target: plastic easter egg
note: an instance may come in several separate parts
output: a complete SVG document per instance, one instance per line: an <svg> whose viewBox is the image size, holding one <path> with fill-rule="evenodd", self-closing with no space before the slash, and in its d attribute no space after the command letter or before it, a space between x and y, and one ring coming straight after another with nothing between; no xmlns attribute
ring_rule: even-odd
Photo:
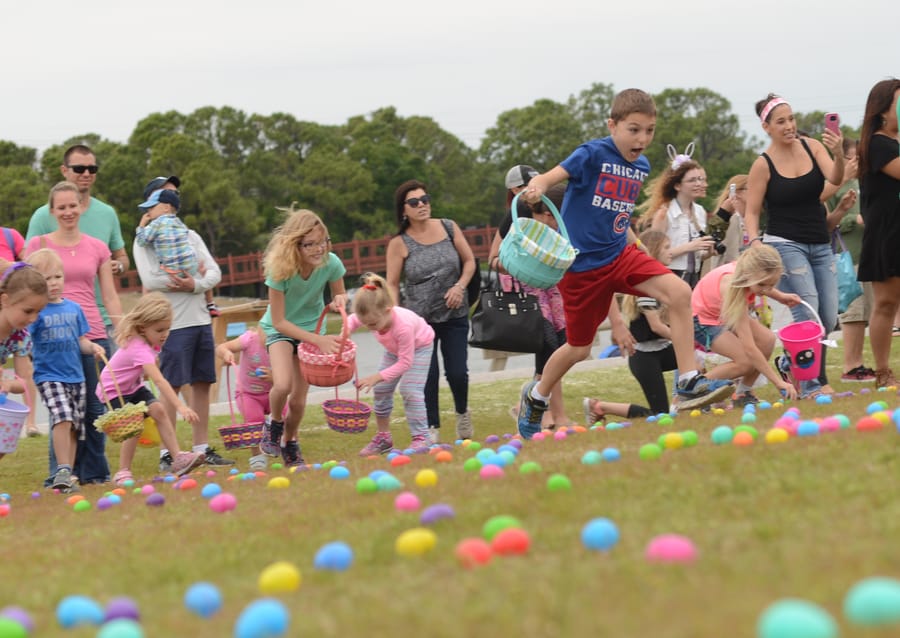
<svg viewBox="0 0 900 638"><path fill-rule="evenodd" d="M0 617L0 638L27 638L30 632L23 624L14 619L6 617Z"/></svg>
<svg viewBox="0 0 900 638"><path fill-rule="evenodd" d="M658 445L653 443L649 443L641 446L639 450L639 458L643 460L654 460L659 458L662 454L662 448Z"/></svg>
<svg viewBox="0 0 900 638"><path fill-rule="evenodd" d="M113 505L116 505L121 503L121 496L117 494L113 493L112 493L105 497L106 498L107 498L109 502Z"/></svg>
<svg viewBox="0 0 900 638"><path fill-rule="evenodd" d="M837 638L839 634L838 626L829 613L817 605L803 600L791 599L783 599L769 606L762 614L757 625L757 638Z"/></svg>
<svg viewBox="0 0 900 638"><path fill-rule="evenodd" d="M35 628L35 624L31 615L23 608L16 606L7 606L0 610L0 619L8 620L21 625L28 634L32 633ZM16 633L11 633L10 636L15 637ZM12 627L10 631L16 628ZM0 636L4 635L0 632Z"/></svg>
<svg viewBox="0 0 900 638"><path fill-rule="evenodd" d="M569 478L562 474L554 474L547 478L547 489L552 492L571 491L572 485Z"/></svg>
<svg viewBox="0 0 900 638"><path fill-rule="evenodd" d="M761 410L767 410L772 408L773 407L771 402L767 401L761 401L757 404L757 408Z"/></svg>
<svg viewBox="0 0 900 638"><path fill-rule="evenodd" d="M377 485L379 491L392 491L400 489L403 486L400 480L389 474L385 474L376 481Z"/></svg>
<svg viewBox="0 0 900 638"><path fill-rule="evenodd" d="M497 465L487 464L489 465L484 465L480 468L479 473L480 477L484 479L490 479L499 478L504 476L504 472L503 468Z"/></svg>
<svg viewBox="0 0 900 638"><path fill-rule="evenodd" d="M283 476L278 476L270 479L267 483L267 489L285 489L289 488L290 484L290 478Z"/></svg>
<svg viewBox="0 0 900 638"><path fill-rule="evenodd" d="M655 423L658 421L658 417L655 415L651 415L646 418L647 422L650 423Z"/></svg>
<svg viewBox="0 0 900 638"><path fill-rule="evenodd" d="M511 452L514 456L518 456L520 452L520 448L514 445L510 444L504 444L499 447L497 451L498 453Z"/></svg>
<svg viewBox="0 0 900 638"><path fill-rule="evenodd" d="M107 604L105 610L105 617L106 621L123 618L138 621L140 620L140 612L137 604L132 598L125 596L121 596L111 599Z"/></svg>
<svg viewBox="0 0 900 638"><path fill-rule="evenodd" d="M872 414L871 416L876 419L880 421L884 425L888 425L891 421L891 413L886 410L882 410L884 411L879 411Z"/></svg>
<svg viewBox="0 0 900 638"><path fill-rule="evenodd" d="M517 518L507 515L499 515L490 518L484 525L482 529L482 534L485 539L490 542L501 531L508 528L521 528L521 523Z"/></svg>
<svg viewBox="0 0 900 638"><path fill-rule="evenodd" d="M466 447L471 451L477 451L481 449L481 443L480 443L476 441L471 441L469 445Z"/></svg>
<svg viewBox="0 0 900 638"><path fill-rule="evenodd" d="M204 618L208 618L212 616L220 610L222 606L222 597L218 588L213 584L206 582L198 582L189 587L184 596L184 603L187 609L199 616Z"/></svg>
<svg viewBox="0 0 900 638"><path fill-rule="evenodd" d="M217 513L224 513L234 510L237 504L236 497L232 494L227 492L223 492L209 499L209 506L211 510Z"/></svg>
<svg viewBox="0 0 900 638"><path fill-rule="evenodd" d="M508 528L499 532L491 541L491 548L494 554L507 556L512 555L522 555L527 553L530 546L530 536L526 531L520 528Z"/></svg>
<svg viewBox="0 0 900 638"><path fill-rule="evenodd" d="M0 518L6 517L10 514L11 510L10 504L6 503L2 503L0 506Z"/></svg>
<svg viewBox="0 0 900 638"><path fill-rule="evenodd" d="M104 613L99 604L89 597L78 595L73 595L65 598L59 603L56 609L57 622L65 629L81 626L90 625L101 625L104 619Z"/></svg>
<svg viewBox="0 0 900 638"><path fill-rule="evenodd" d="M742 424L734 428L734 434L741 432L745 432L751 435L754 440L758 439L759 433L757 429L751 425L746 424Z"/></svg>
<svg viewBox="0 0 900 638"><path fill-rule="evenodd" d="M692 430L686 430L680 434L685 447L691 447L697 445L699 441L699 438L696 432Z"/></svg>
<svg viewBox="0 0 900 638"><path fill-rule="evenodd" d="M527 461L520 466L519 470L521 474L539 473L543 471L540 464L535 461Z"/></svg>
<svg viewBox="0 0 900 638"><path fill-rule="evenodd" d="M746 411L741 415L741 423L749 425L755 423L757 419L755 413Z"/></svg>
<svg viewBox="0 0 900 638"><path fill-rule="evenodd" d="M621 459L621 454L618 449L609 447L602 450L601 455L604 461L609 462L613 462L617 461Z"/></svg>
<svg viewBox="0 0 900 638"><path fill-rule="evenodd" d="M866 409L867 414L871 415L877 412L883 411L888 409L888 404L884 401L876 401L869 404Z"/></svg>
<svg viewBox="0 0 900 638"><path fill-rule="evenodd" d="M448 463L453 460L453 456L451 452L446 450L439 450L435 455L435 461L441 463Z"/></svg>
<svg viewBox="0 0 900 638"><path fill-rule="evenodd" d="M332 479L341 480L349 478L350 474L350 470L343 466L333 466L329 471L329 475Z"/></svg>
<svg viewBox="0 0 900 638"><path fill-rule="evenodd" d="M426 508L423 511L420 516L420 523L423 525L431 525L442 519L455 517L455 511L449 504L435 504Z"/></svg>
<svg viewBox="0 0 900 638"><path fill-rule="evenodd" d="M73 509L76 512L83 512L88 511L92 508L92 504L87 500L80 500L74 504Z"/></svg>
<svg viewBox="0 0 900 638"><path fill-rule="evenodd" d="M155 492L147 496L145 503L147 506L151 506L156 507L161 506L165 504L165 498L163 494L158 492Z"/></svg>
<svg viewBox="0 0 900 638"><path fill-rule="evenodd" d="M659 416L658 421L658 425L665 427L671 426L674 422L670 414L664 414Z"/></svg>
<svg viewBox="0 0 900 638"><path fill-rule="evenodd" d="M482 459L483 466L490 465L495 465L499 467L505 467L508 463L508 459L504 456L493 452L486 458Z"/></svg>
<svg viewBox="0 0 900 638"><path fill-rule="evenodd" d="M610 520L606 518L595 518L590 521L582 528L581 535L581 539L584 546L588 549L598 551L607 551L613 547L619 540L619 531L616 525Z"/></svg>
<svg viewBox="0 0 900 638"><path fill-rule="evenodd" d="M535 442L543 441L546 437L546 434L543 432L538 432L533 435L531 440Z"/></svg>
<svg viewBox="0 0 900 638"><path fill-rule="evenodd" d="M407 464L411 462L411 457L403 454L399 454L392 458L390 462L392 467L398 467Z"/></svg>
<svg viewBox="0 0 900 638"><path fill-rule="evenodd" d="M419 498L413 492L402 492L395 497L394 504L396 510L399 511L406 512L415 511L419 509L421 505Z"/></svg>
<svg viewBox="0 0 900 638"><path fill-rule="evenodd" d="M431 529L425 528L413 528L402 533L395 541L395 550L398 555L408 557L422 556L430 551L435 547L437 539L436 535Z"/></svg>
<svg viewBox="0 0 900 638"><path fill-rule="evenodd" d="M293 564L287 561L279 561L269 565L262 570L258 579L258 588L263 595L271 595L296 591L300 587L302 579L299 569Z"/></svg>
<svg viewBox="0 0 900 638"><path fill-rule="evenodd" d="M885 425L879 420L872 416L867 416L859 419L856 423L856 431L863 432L876 431L882 429Z"/></svg>
<svg viewBox="0 0 900 638"><path fill-rule="evenodd" d="M97 635L97 638L144 638L144 632L140 624L133 619L125 618L120 618L105 623Z"/></svg>
<svg viewBox="0 0 900 638"><path fill-rule="evenodd" d="M361 494L370 494L378 492L378 486L375 480L370 477L364 477L357 480L356 487L356 491Z"/></svg>
<svg viewBox="0 0 900 638"><path fill-rule="evenodd" d="M785 442L789 440L789 435L787 431L783 429L779 428L773 428L766 433L765 438L766 443L774 444L775 443L781 443Z"/></svg>
<svg viewBox="0 0 900 638"><path fill-rule="evenodd" d="M181 491L190 490L196 488L198 484L195 478L185 478L177 484L178 489L183 490Z"/></svg>
<svg viewBox="0 0 900 638"><path fill-rule="evenodd" d="M900 580L881 577L873 577L859 581L848 592L844 601L844 614L848 620L858 625L869 626L884 626L896 624L900 625Z"/></svg>
<svg viewBox="0 0 900 638"><path fill-rule="evenodd" d="M735 432L732 439L732 444L736 446L751 446L754 442L754 438L750 433L745 431Z"/></svg>
<svg viewBox="0 0 900 638"><path fill-rule="evenodd" d="M351 566L353 559L353 552L348 544L340 541L334 541L322 546L317 552L314 559L314 568L318 570L341 571L345 571Z"/></svg>
<svg viewBox="0 0 900 638"><path fill-rule="evenodd" d="M819 428L821 433L827 433L839 431L841 429L841 425L840 421L836 418L832 416L823 418L819 423Z"/></svg>
<svg viewBox="0 0 900 638"><path fill-rule="evenodd" d="M662 446L666 449L675 450L684 447L684 441L682 435L676 432L670 432L662 435Z"/></svg>
<svg viewBox="0 0 900 638"><path fill-rule="evenodd" d="M602 456L600 452L593 450L589 450L582 455L581 462L584 465L596 465L602 463Z"/></svg>
<svg viewBox="0 0 900 638"><path fill-rule="evenodd" d="M476 472L481 470L482 464L480 460L474 457L473 457L466 460L463 465L464 470L470 472Z"/></svg>
<svg viewBox="0 0 900 638"><path fill-rule="evenodd" d="M851 422L848 416L843 414L837 414L833 417L839 421L842 429L846 429L850 427Z"/></svg>
<svg viewBox="0 0 900 638"><path fill-rule="evenodd" d="M719 445L730 444L734 436L733 430L728 425L721 425L714 429L711 434L711 439L714 444Z"/></svg>
<svg viewBox="0 0 900 638"><path fill-rule="evenodd" d="M488 435L485 439L485 443L491 444L499 441L500 437L494 434L490 434L492 435Z"/></svg>
<svg viewBox="0 0 900 638"><path fill-rule="evenodd" d="M644 550L646 559L653 562L674 563L686 563L693 562L697 556L697 551L692 541L684 536L672 534L654 537Z"/></svg>
<svg viewBox="0 0 900 638"><path fill-rule="evenodd" d="M483 464L495 455L495 451L492 449L487 447L481 449L475 454L475 458L479 459Z"/></svg>
<svg viewBox="0 0 900 638"><path fill-rule="evenodd" d="M277 600L269 598L263 598L251 602L240 614L235 624L234 631L234 638L275 638L286 635L290 620L289 612L283 603Z"/></svg>
<svg viewBox="0 0 900 638"><path fill-rule="evenodd" d="M462 540L456 545L455 552L456 557L461 566L468 569L489 563L492 558L493 552L490 545L481 538L468 538Z"/></svg>
<svg viewBox="0 0 900 638"><path fill-rule="evenodd" d="M815 398L815 402L819 405L828 405L832 404L833 400L832 395L822 394Z"/></svg>
<svg viewBox="0 0 900 638"><path fill-rule="evenodd" d="M153 493L156 491L155 487L151 484L145 484L140 489L140 493L145 496ZM173 480L175 477L170 475Z"/></svg>
<svg viewBox="0 0 900 638"><path fill-rule="evenodd" d="M798 423L796 432L797 436L813 436L818 435L820 431L819 424L811 420L805 420Z"/></svg>
<svg viewBox="0 0 900 638"><path fill-rule="evenodd" d="M210 483L201 488L201 496L205 499L210 499L215 496L222 492L222 488L218 484L214 483Z"/></svg>
<svg viewBox="0 0 900 638"><path fill-rule="evenodd" d="M79 502L85 500L86 497L82 494L76 494L69 496L66 500L66 504L73 506Z"/></svg>
<svg viewBox="0 0 900 638"><path fill-rule="evenodd" d="M428 468L420 470L416 475L415 480L416 485L420 487L432 487L436 485L438 480L438 475L433 469Z"/></svg>
<svg viewBox="0 0 900 638"><path fill-rule="evenodd" d="M104 496L98 499L96 505L98 510L103 511L112 507L114 504L108 497Z"/></svg>

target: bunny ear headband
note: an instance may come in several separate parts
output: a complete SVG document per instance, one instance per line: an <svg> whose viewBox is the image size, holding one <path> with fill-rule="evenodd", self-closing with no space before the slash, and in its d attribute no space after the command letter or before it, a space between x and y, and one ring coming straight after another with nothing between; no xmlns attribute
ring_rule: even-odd
<svg viewBox="0 0 900 638"><path fill-rule="evenodd" d="M671 161L671 168L674 172L683 163L692 159L692 155L695 149L695 145L693 141L686 146L684 154L678 154L675 148L672 144L667 144L667 152L668 156Z"/></svg>

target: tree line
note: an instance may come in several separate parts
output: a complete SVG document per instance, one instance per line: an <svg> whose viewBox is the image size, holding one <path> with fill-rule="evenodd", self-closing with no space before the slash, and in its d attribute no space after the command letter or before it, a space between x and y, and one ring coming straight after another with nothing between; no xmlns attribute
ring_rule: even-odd
<svg viewBox="0 0 900 638"><path fill-rule="evenodd" d="M202 107L187 115L174 111L151 114L139 121L125 144L90 133L76 135L42 151L0 140L0 210L5 224L25 231L32 211L45 201L50 187L61 178L59 168L65 147L84 142L95 151L101 168L92 194L117 208L128 248L141 215L137 208L145 182L158 175L178 175L182 180L182 219L205 238L214 255L243 254L264 248L270 231L282 221L278 209L294 201L322 215L334 241L379 237L396 231L393 196L396 185L412 177L428 183L436 215L453 218L463 227L498 223L505 211L504 176L509 167L523 162L544 171L556 165L584 140L606 136L606 121L615 91L610 84L597 83L562 102L546 99L501 113L475 150L425 116L400 117L393 106L351 118L342 125L326 125L300 120L288 113L251 114L229 107ZM761 146L761 140L743 134L729 100L707 88L667 89L654 96L658 110L657 132L647 154L655 175L665 167L667 143L682 151L689 142L695 142L695 157L704 167L709 177L709 208L729 176L747 171ZM816 137L822 133L824 112L797 114L798 126Z"/></svg>

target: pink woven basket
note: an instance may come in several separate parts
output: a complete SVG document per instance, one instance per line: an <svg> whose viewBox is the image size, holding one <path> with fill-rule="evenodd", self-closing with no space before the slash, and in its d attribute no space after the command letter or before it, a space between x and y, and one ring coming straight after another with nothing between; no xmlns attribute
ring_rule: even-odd
<svg viewBox="0 0 900 638"><path fill-rule="evenodd" d="M331 387L338 386L352 379L355 371L356 344L349 337L346 311L341 307L342 325L340 348L339 354L325 354L318 347L311 343L301 342L297 353L300 363L301 372L310 384L323 387ZM318 334L329 309L325 308L319 318L315 331Z"/></svg>
<svg viewBox="0 0 900 638"><path fill-rule="evenodd" d="M359 389L356 390L356 400L339 399L337 387L335 390L335 398L324 401L322 405L328 427L337 432L347 434L354 434L363 432L367 429L370 415L372 410L368 404L359 401Z"/></svg>
<svg viewBox="0 0 900 638"><path fill-rule="evenodd" d="M231 388L231 377L230 365L226 369L226 379L228 399L231 418L231 426L220 426L218 430L223 442L225 449L235 449L253 447L258 446L262 438L263 423L247 423L237 424L233 404Z"/></svg>

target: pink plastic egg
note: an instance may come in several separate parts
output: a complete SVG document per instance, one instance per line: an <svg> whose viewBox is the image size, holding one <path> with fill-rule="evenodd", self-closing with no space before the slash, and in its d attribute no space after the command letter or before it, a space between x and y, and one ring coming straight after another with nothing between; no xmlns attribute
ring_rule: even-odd
<svg viewBox="0 0 900 638"><path fill-rule="evenodd" d="M697 556L697 551L692 541L684 536L673 534L668 534L654 537L647 546L645 552L646 559L654 562L677 563L686 563L693 562Z"/></svg>

